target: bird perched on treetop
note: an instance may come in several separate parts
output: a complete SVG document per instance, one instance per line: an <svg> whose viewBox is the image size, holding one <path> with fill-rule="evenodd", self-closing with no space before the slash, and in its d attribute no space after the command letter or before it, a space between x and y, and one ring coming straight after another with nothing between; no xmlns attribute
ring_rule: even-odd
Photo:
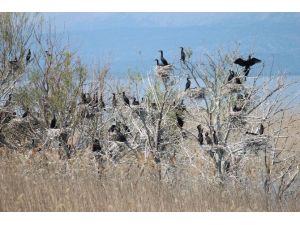
<svg viewBox="0 0 300 225"><path fill-rule="evenodd" d="M184 64L185 63L186 55L184 51L184 48L183 47L179 47L181 48L181 62L182 60Z"/></svg>
<svg viewBox="0 0 300 225"><path fill-rule="evenodd" d="M205 135L205 139L207 143L207 145L213 145L213 143L210 137L209 136L208 132L206 132Z"/></svg>
<svg viewBox="0 0 300 225"><path fill-rule="evenodd" d="M28 64L30 60L31 56L31 51L29 48L26 58L26 64Z"/></svg>
<svg viewBox="0 0 300 225"><path fill-rule="evenodd" d="M164 66L169 65L167 61L164 57L163 55L163 51L161 50L158 51L161 53L161 58L160 56L161 61Z"/></svg>
<svg viewBox="0 0 300 225"><path fill-rule="evenodd" d="M140 104L139 101L138 102L134 96L133 99L132 105L139 105Z"/></svg>
<svg viewBox="0 0 300 225"><path fill-rule="evenodd" d="M156 61L156 65L159 66L163 66L163 64L159 63L159 60L157 59L153 60Z"/></svg>
<svg viewBox="0 0 300 225"><path fill-rule="evenodd" d="M198 140L200 145L203 145L203 130L201 126L202 125L198 125L197 127L198 133Z"/></svg>
<svg viewBox="0 0 300 225"><path fill-rule="evenodd" d="M50 128L53 129L56 127L56 117L54 113L53 118L54 119L52 119L50 124Z"/></svg>
<svg viewBox="0 0 300 225"><path fill-rule="evenodd" d="M258 131L259 135L262 135L264 132L264 127L262 123L261 123Z"/></svg>
<svg viewBox="0 0 300 225"><path fill-rule="evenodd" d="M190 78L187 78L186 86L185 87L185 91L190 88L191 84Z"/></svg>
<svg viewBox="0 0 300 225"><path fill-rule="evenodd" d="M117 107L117 101L115 93L111 93L113 94L112 103L112 105L114 108Z"/></svg>
<svg viewBox="0 0 300 225"><path fill-rule="evenodd" d="M177 124L181 130L183 126L184 125L184 121L182 117L177 114L179 113L176 113Z"/></svg>
<svg viewBox="0 0 300 225"><path fill-rule="evenodd" d="M130 103L128 98L125 93L124 91L123 93L123 97L124 103L129 106L130 106Z"/></svg>
<svg viewBox="0 0 300 225"><path fill-rule="evenodd" d="M214 131L213 129L213 136L214 144L217 145L218 145L218 139L216 133L215 129Z"/></svg>
<svg viewBox="0 0 300 225"><path fill-rule="evenodd" d="M261 61L262 60L253 57L253 59L250 54L247 60L245 60L241 58L236 59L234 62L234 63L243 67L244 67L244 72L246 77L249 73L251 65L252 66L256 64L256 63L260 63Z"/></svg>

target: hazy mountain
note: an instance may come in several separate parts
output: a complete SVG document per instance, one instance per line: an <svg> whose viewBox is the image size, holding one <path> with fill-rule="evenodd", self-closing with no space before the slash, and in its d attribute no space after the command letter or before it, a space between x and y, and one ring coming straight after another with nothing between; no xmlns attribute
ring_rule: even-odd
<svg viewBox="0 0 300 225"><path fill-rule="evenodd" d="M59 32L64 28L69 32L71 42L85 59L97 62L108 58L112 61L114 72L125 73L128 68L145 71L150 70L154 64L154 59L159 56L157 50L164 49L167 58L171 61L179 55L179 46L191 47L194 51L194 57L199 58L203 52L216 50L221 47L227 49L234 46L236 42L240 43L243 56L247 56L249 52L255 52L255 56L264 60L267 65L271 65L274 59L275 65L275 70L285 70L292 74L300 74L300 13L47 13L46 16L56 23Z"/></svg>

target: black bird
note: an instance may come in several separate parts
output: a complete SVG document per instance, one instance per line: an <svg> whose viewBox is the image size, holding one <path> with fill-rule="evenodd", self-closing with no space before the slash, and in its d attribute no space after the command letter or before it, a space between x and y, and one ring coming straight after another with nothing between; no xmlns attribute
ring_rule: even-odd
<svg viewBox="0 0 300 225"><path fill-rule="evenodd" d="M255 136L259 134L251 132L246 131L246 134L252 135L256 135Z"/></svg>
<svg viewBox="0 0 300 225"><path fill-rule="evenodd" d="M91 103L92 99L89 93L82 93L81 96L82 102L83 104L87 104Z"/></svg>
<svg viewBox="0 0 300 225"><path fill-rule="evenodd" d="M190 88L191 84L190 78L187 78L186 86L185 87L185 91Z"/></svg>
<svg viewBox="0 0 300 225"><path fill-rule="evenodd" d="M213 145L213 143L210 137L209 136L208 132L205 133L205 138L207 145Z"/></svg>
<svg viewBox="0 0 300 225"><path fill-rule="evenodd" d="M105 102L104 104L102 93L100 96L100 106L103 110L105 107Z"/></svg>
<svg viewBox="0 0 300 225"><path fill-rule="evenodd" d="M8 62L13 65L17 65L18 61L17 57L15 57L15 59Z"/></svg>
<svg viewBox="0 0 300 225"><path fill-rule="evenodd" d="M202 144L203 146L203 128L202 130L201 125L199 125L197 126L198 132L198 140L201 146Z"/></svg>
<svg viewBox="0 0 300 225"><path fill-rule="evenodd" d="M229 69L229 73L230 73L227 80L229 83L235 76L235 75L234 71L230 70Z"/></svg>
<svg viewBox="0 0 300 225"><path fill-rule="evenodd" d="M112 105L114 108L117 107L117 101L115 93L111 93L113 94L112 103Z"/></svg>
<svg viewBox="0 0 300 225"><path fill-rule="evenodd" d="M241 79L239 77L235 77L234 79L234 83L238 84L242 84Z"/></svg>
<svg viewBox="0 0 300 225"><path fill-rule="evenodd" d="M30 60L31 56L31 51L29 48L26 58L26 64L28 64Z"/></svg>
<svg viewBox="0 0 300 225"><path fill-rule="evenodd" d="M140 104L139 101L138 102L134 96L133 99L132 105L139 105Z"/></svg>
<svg viewBox="0 0 300 225"><path fill-rule="evenodd" d="M179 47L181 48L181 59L183 62L184 63L185 63L186 55L184 51L184 48L183 47Z"/></svg>
<svg viewBox="0 0 300 225"><path fill-rule="evenodd" d="M260 63L261 61L262 60L253 57L253 59L250 54L247 60L245 60L241 58L236 59L234 62L234 63L243 67L244 67L244 72L246 77L249 73L251 65L252 66L256 64L256 63Z"/></svg>
<svg viewBox="0 0 300 225"><path fill-rule="evenodd" d="M232 110L234 111L232 112L240 112L242 109L242 107L235 105Z"/></svg>
<svg viewBox="0 0 300 225"><path fill-rule="evenodd" d="M264 132L264 127L262 123L260 125L259 132L258 130L259 135L262 135Z"/></svg>
<svg viewBox="0 0 300 225"><path fill-rule="evenodd" d="M128 98L125 94L125 92L123 92L123 99L125 104L129 106L130 106L130 103Z"/></svg>
<svg viewBox="0 0 300 225"><path fill-rule="evenodd" d="M160 58L163 65L164 66L169 65L167 61L163 56L163 51L161 50L158 51L161 53L161 57Z"/></svg>
<svg viewBox="0 0 300 225"><path fill-rule="evenodd" d="M100 143L98 139L94 139L92 147L92 151L95 152L100 152L101 150L101 148Z"/></svg>
<svg viewBox="0 0 300 225"><path fill-rule="evenodd" d="M23 114L22 117L22 118L26 118L27 117L29 112L28 107Z"/></svg>
<svg viewBox="0 0 300 225"><path fill-rule="evenodd" d="M177 124L180 128L181 130L184 124L184 122L183 118L176 113Z"/></svg>
<svg viewBox="0 0 300 225"><path fill-rule="evenodd" d="M54 114L50 124L50 128L53 129L56 127L56 118L55 114Z"/></svg>
<svg viewBox="0 0 300 225"><path fill-rule="evenodd" d="M117 131L116 133L117 137L116 135L116 141L121 142L127 142L126 136L122 133L119 131Z"/></svg>
<svg viewBox="0 0 300 225"><path fill-rule="evenodd" d="M213 132L213 136L214 144L217 145L218 145L218 140L215 129Z"/></svg>
<svg viewBox="0 0 300 225"><path fill-rule="evenodd" d="M153 60L156 61L156 65L159 66L163 66L163 64L159 63L159 60L157 59Z"/></svg>
<svg viewBox="0 0 300 225"><path fill-rule="evenodd" d="M9 106L11 102L12 98L12 94L9 94L8 99L5 103L4 106L5 107Z"/></svg>
<svg viewBox="0 0 300 225"><path fill-rule="evenodd" d="M151 103L151 108L155 110L157 110L157 105L154 101L154 103Z"/></svg>

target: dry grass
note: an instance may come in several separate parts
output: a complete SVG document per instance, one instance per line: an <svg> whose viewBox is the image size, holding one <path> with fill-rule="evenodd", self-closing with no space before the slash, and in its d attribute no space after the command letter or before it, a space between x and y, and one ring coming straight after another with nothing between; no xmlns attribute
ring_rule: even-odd
<svg viewBox="0 0 300 225"><path fill-rule="evenodd" d="M129 156L116 165L106 163L105 175L100 178L97 173L95 160L88 152L80 153L70 160L59 160L56 151L38 152L34 157L30 157L30 153L24 153L8 152L2 148L1 153L0 168L1 172L0 181L0 211L300 211L300 193L286 198L285 202L279 204L266 195L260 185L261 159L258 155L247 163L242 170L249 179L245 181L239 181L235 178L229 178L222 186L216 181L213 174L209 174L212 168L204 153L199 152L195 156L194 165L189 167L177 166L176 172L171 175L177 179L160 181L155 174L155 169L147 164L143 175L139 177L140 169L135 162Z"/></svg>

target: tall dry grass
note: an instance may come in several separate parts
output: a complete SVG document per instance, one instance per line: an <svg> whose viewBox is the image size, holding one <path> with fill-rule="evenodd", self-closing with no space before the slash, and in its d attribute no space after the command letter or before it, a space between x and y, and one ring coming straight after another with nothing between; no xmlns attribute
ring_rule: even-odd
<svg viewBox="0 0 300 225"><path fill-rule="evenodd" d="M177 166L171 174L172 179L159 180L155 173L155 168L146 163L143 175L139 177L141 169L129 154L117 164L106 163L104 175L100 177L97 173L97 166L95 161L88 151L81 152L69 160L58 160L58 154L54 151L39 152L33 156L28 152L22 153L13 152L2 149L0 163L0 211L300 211L300 193L289 197L282 203L276 203L270 196L266 196L262 188L260 173L263 166L259 155L246 163L243 171L248 177L247 181L236 178L228 179L225 183L221 184L217 182L212 174L208 176L212 168L201 152L195 156L198 161L195 166L185 167Z"/></svg>

